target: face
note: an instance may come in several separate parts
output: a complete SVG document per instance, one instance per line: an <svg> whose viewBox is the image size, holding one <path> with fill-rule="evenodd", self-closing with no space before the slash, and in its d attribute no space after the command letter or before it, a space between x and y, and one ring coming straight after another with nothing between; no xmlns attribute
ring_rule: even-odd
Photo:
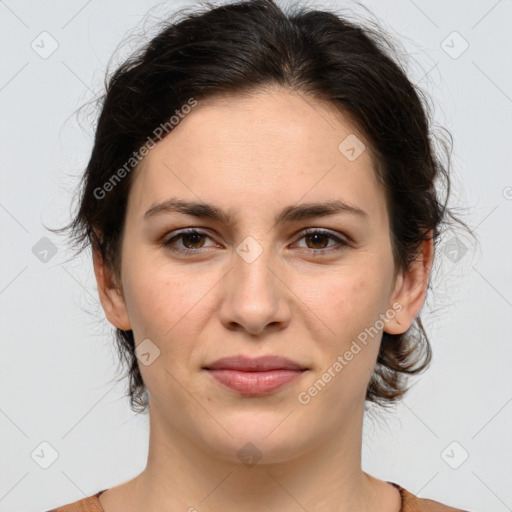
<svg viewBox="0 0 512 512"><path fill-rule="evenodd" d="M373 169L369 147L358 154L364 139L345 118L331 106L284 89L272 89L245 96L218 97L198 104L143 160L134 175L128 203L122 247L121 293L107 286L100 261L95 264L102 301L109 320L119 328L132 329L138 347L142 342L148 364L138 363L150 396L151 417L172 435L186 438L203 451L234 462L245 443L252 442L269 462L289 459L329 440L334 443L349 435L357 435L368 382L375 366L382 332L405 332L423 303L423 287L415 294L411 292L418 280L396 273L390 244L389 219L383 191ZM240 372L215 372L205 369L223 357L280 356L295 362L303 371L274 371L265 379L242 379ZM214 210L177 208L177 202L206 203ZM320 216L326 204L347 206ZM229 386L219 380L220 376L231 379ZM324 207L306 209L315 203Z"/></svg>

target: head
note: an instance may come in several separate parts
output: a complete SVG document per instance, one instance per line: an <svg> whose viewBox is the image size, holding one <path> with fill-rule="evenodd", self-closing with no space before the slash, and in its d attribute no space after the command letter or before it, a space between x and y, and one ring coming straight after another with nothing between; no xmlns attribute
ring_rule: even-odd
<svg viewBox="0 0 512 512"><path fill-rule="evenodd" d="M425 370L432 352L419 315L430 286L430 272L441 227L451 214L439 196L440 179L449 191L448 170L434 150L428 112L419 92L387 50L384 37L330 13L300 9L286 13L270 0L256 0L207 9L169 24L111 75L103 100L91 157L84 176L79 208L71 227L76 241L92 248L99 293L107 318L115 327L118 352L128 366L130 403L134 411L147 411L149 401L173 428L192 431L196 439L207 439L212 424L197 403L207 404L216 421L234 435L262 434L278 423L280 407L297 409L287 427L304 446L337 427L368 401L387 406L405 395L408 376ZM296 382L265 399L241 397L212 383L204 367L220 358L239 354L287 356L308 369ZM143 341L152 364L144 365L135 350ZM318 428L318 416L327 420Z"/></svg>

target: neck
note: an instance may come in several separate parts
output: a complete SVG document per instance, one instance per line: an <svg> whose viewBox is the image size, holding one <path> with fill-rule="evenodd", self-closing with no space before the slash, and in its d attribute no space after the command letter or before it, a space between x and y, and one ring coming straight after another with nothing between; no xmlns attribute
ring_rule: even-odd
<svg viewBox="0 0 512 512"><path fill-rule="evenodd" d="M295 453L281 453L278 446L272 446L269 435L255 448L246 450L254 456L242 459L234 455L238 450L232 450L233 456L226 456L226 450L201 445L187 433L172 428L159 413L158 409L154 407L150 409L150 441L147 468L133 481L132 508L154 512L165 510L179 510L209 512L220 510L227 512L243 510L247 512L266 510L278 510L282 512L333 510L340 512L352 512L388 510L399 512L398 492L385 483L370 476L361 470L361 453L363 409L349 415L350 421L342 428L335 429L332 436L325 436L322 440ZM394 502L393 508L383 508L383 495ZM260 461L256 452L262 456Z"/></svg>

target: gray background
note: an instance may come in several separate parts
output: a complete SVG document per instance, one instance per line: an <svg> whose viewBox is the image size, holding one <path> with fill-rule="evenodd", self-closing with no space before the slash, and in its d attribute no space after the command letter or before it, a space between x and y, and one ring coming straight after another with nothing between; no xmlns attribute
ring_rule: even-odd
<svg viewBox="0 0 512 512"><path fill-rule="evenodd" d="M125 382L115 383L117 364L108 325L99 306L91 264L86 255L72 260L64 240L47 231L43 226L60 227L69 219L76 179L87 163L92 145L94 110L89 110L80 128L73 111L100 92L108 59L130 31L143 32L142 19L154 2L81 0L50 2L11 0L0 2L0 31L2 59L0 74L1 142L0 224L1 228L0 307L1 322L0 399L0 512L40 511L74 501L132 478L146 467L148 418L133 415L124 396ZM479 239L479 246L460 235L447 235L437 256L436 289L421 312L435 352L432 368L415 383L403 403L385 415L371 413L364 425L363 468L374 476L399 483L413 493L473 511L512 511L511 461L512 377L512 347L510 329L512 301L511 241L512 179L512 68L512 0L451 1L399 0L363 2L410 54L409 77L434 97L436 122L450 130L454 137L452 206L460 209ZM152 22L186 4L177 1L160 4L147 24L147 39L152 35ZM308 4L356 14L362 10L350 2L312 2ZM144 39L123 44L114 60L114 66Z"/></svg>

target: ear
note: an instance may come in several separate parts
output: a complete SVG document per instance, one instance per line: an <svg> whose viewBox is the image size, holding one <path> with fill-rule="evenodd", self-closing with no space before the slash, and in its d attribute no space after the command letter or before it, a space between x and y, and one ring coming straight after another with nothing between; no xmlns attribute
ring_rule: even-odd
<svg viewBox="0 0 512 512"><path fill-rule="evenodd" d="M396 315L387 322L384 331L390 334L401 334L407 331L419 313L423 305L425 300L434 253L432 230L428 234L428 239L422 242L418 256L411 265L411 267L408 272L400 271L396 279L391 304L395 304ZM399 303L401 309L397 307Z"/></svg>
<svg viewBox="0 0 512 512"><path fill-rule="evenodd" d="M93 250L93 261L94 269L100 300L108 321L116 327L123 330L131 330L131 324L127 312L126 306L122 292L116 281L112 271L107 265L101 256L98 250Z"/></svg>

